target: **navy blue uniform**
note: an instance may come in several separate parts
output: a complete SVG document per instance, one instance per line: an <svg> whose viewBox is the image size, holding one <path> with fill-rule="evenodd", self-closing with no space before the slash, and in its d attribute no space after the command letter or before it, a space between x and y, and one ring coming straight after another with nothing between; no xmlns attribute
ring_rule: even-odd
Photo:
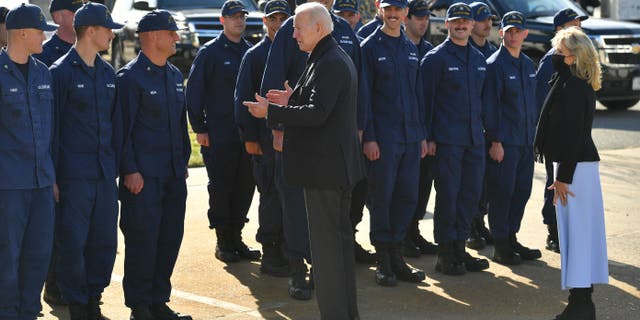
<svg viewBox="0 0 640 320"><path fill-rule="evenodd" d="M276 34L270 49L265 68L260 92L263 96L271 89L284 89L284 82L288 80L290 86L294 88L305 67L308 54L300 50L296 41L293 37L293 17L289 17L282 25ZM282 156L280 152L275 153L276 166L275 181L282 201L283 211L283 224L287 250L289 255L306 257L309 261L310 257L308 226L303 193L301 188L287 185L282 174ZM340 46L351 58L356 66L360 66L360 53L359 42L347 21L331 13L334 25L333 36ZM364 118L360 116L364 113L359 113L359 127L364 126Z"/></svg>
<svg viewBox="0 0 640 320"><path fill-rule="evenodd" d="M541 109L550 89L550 84L551 76L556 72L551 61L551 56L555 54L556 50L555 48L551 48L543 57L540 61L536 76L537 83L536 88L536 97ZM542 210L543 220L544 224L551 225L556 225L556 216L555 207L553 204L554 191L546 189L554 183L553 165L553 161L545 161L546 176L546 180L544 194L544 204Z"/></svg>
<svg viewBox="0 0 640 320"><path fill-rule="evenodd" d="M243 39L238 43L231 42L223 32L219 37L206 43L199 51L191 68L187 90L187 102L191 126L196 133L209 133L210 147L201 146L201 151L209 178L208 188L209 196L209 204L208 215L210 228L225 227L242 228L247 221L247 217L255 187L252 175L251 161L239 136L234 116L234 94L237 75L242 57L252 44Z"/></svg>
<svg viewBox="0 0 640 320"><path fill-rule="evenodd" d="M255 93L260 91L260 86L268 53L272 41L266 37L247 51L242 59L237 79L235 91L235 119L239 129L241 140L248 142L255 142L260 144L263 155L252 155L253 176L260 194L259 215L259 227L256 238L259 243L282 243L282 208L274 179L275 165L273 143L271 129L267 128L266 120L253 117L242 103L244 101L253 101Z"/></svg>
<svg viewBox="0 0 640 320"><path fill-rule="evenodd" d="M118 190L116 185L118 152L122 140L121 113L115 99L115 70L97 54L94 67L88 67L74 48L52 65L51 70L54 86L56 129L53 151L60 197L56 217L56 238L55 249L58 261L56 265L57 284L68 303L87 304L90 297L98 297L109 283L117 249Z"/></svg>
<svg viewBox="0 0 640 320"><path fill-rule="evenodd" d="M383 25L383 21L380 17L376 15L373 19L358 29L356 33L359 38L364 39L365 39L375 32L375 30Z"/></svg>
<svg viewBox="0 0 640 320"><path fill-rule="evenodd" d="M183 235L186 198L187 194L185 177L191 149L187 129L185 100L182 75L178 69L168 62L163 66L154 65L141 51L138 56L117 72L116 83L118 103L122 106L124 134L122 158L120 168L120 187L121 213L120 226L125 238L125 272L123 282L126 305L131 308L140 305L162 304L168 302L171 290L170 278L176 261ZM130 192L123 184L126 175L140 172L144 179L144 188L137 195Z"/></svg>
<svg viewBox="0 0 640 320"><path fill-rule="evenodd" d="M500 142L504 150L504 160L499 163L489 158L487 164L489 206L489 218L491 233L497 238L505 239L519 231L525 207L531 193L534 165L533 144L540 106L536 101L535 92L536 81L534 62L522 52L519 58L514 58L505 47L501 46L499 50L487 59L487 74L483 92L484 120L487 143Z"/></svg>
<svg viewBox="0 0 640 320"><path fill-rule="evenodd" d="M480 195L486 156L481 115L482 111L481 93L486 71L486 60L478 50L469 45L463 47L455 44L449 38L429 52L421 61L421 72L424 88L426 115L426 128L427 141L436 142L436 148L434 177L437 193L434 220L434 236L436 242L441 243L456 241L463 241L468 238L471 219L475 215Z"/></svg>
<svg viewBox="0 0 640 320"><path fill-rule="evenodd" d="M53 34L50 39L49 39L43 43L43 50L41 54L32 55L37 59L44 63L45 65L50 66L56 61L70 50L74 43L69 43L62 40L57 34Z"/></svg>
<svg viewBox="0 0 640 320"><path fill-rule="evenodd" d="M25 66L27 70L26 78L4 49L0 51L0 163L0 240L0 319L35 319L41 310L40 295L47 271L53 242L54 210L54 201L52 187L55 182L55 176L51 153L53 130L53 100L51 75L44 64L31 57Z"/></svg>
<svg viewBox="0 0 640 320"><path fill-rule="evenodd" d="M392 37L386 34L380 28L362 42L363 63L360 81L363 85L363 104L368 115L368 119L363 138L364 143L377 141L380 151L380 158L369 163L368 174L368 204L371 215L371 240L374 245L382 245L401 242L405 237L407 227L414 214L417 202L418 175L421 149L421 141L425 139L424 115L421 79L418 72L419 62L418 48L403 33L398 37Z"/></svg>
<svg viewBox="0 0 640 320"><path fill-rule="evenodd" d="M488 40L486 41L484 46L480 46L479 44L475 43L472 37L469 37L469 42L472 46L480 51L485 58L488 58L494 53L499 49L489 41Z"/></svg>

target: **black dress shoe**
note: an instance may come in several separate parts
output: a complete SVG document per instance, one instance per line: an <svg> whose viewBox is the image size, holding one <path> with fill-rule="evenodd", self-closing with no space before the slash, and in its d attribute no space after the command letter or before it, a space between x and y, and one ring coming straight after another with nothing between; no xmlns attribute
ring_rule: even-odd
<svg viewBox="0 0 640 320"><path fill-rule="evenodd" d="M355 242L354 241L354 246L355 262L359 264L372 265L376 263L376 259L374 254L363 248L359 243Z"/></svg>
<svg viewBox="0 0 640 320"><path fill-rule="evenodd" d="M489 264L488 260L479 258L475 258L465 251L465 241L459 240L454 242L454 254L457 260L463 262L463 263L467 272L478 272L489 268Z"/></svg>
<svg viewBox="0 0 640 320"><path fill-rule="evenodd" d="M131 311L130 320L157 320L151 312L149 306L147 305L139 305L131 309Z"/></svg>
<svg viewBox="0 0 640 320"><path fill-rule="evenodd" d="M68 304L67 302L63 300L61 292L57 285L45 285L43 296L43 300L48 304L51 306L64 306Z"/></svg>
<svg viewBox="0 0 640 320"><path fill-rule="evenodd" d="M376 247L376 267L375 280L377 285L388 287L392 287L397 285L397 278L393 271L391 264L391 248L389 244L377 244Z"/></svg>
<svg viewBox="0 0 640 320"><path fill-rule="evenodd" d="M559 239L558 234L557 225L555 224L549 224L548 226L547 224L548 231L548 235L546 241L546 249L553 252L560 253Z"/></svg>
<svg viewBox="0 0 640 320"><path fill-rule="evenodd" d="M280 242L273 242L271 243L263 243L263 252L260 269L261 273L267 274L276 277L289 277L291 274L288 261L282 254L282 247Z"/></svg>
<svg viewBox="0 0 640 320"><path fill-rule="evenodd" d="M494 238L490 231L486 226L484 222L484 216L480 216L482 217L478 217L475 226L477 233L483 238L484 238L487 245L493 245L494 243Z"/></svg>
<svg viewBox="0 0 640 320"><path fill-rule="evenodd" d="M470 234L469 238L465 242L466 247L475 250L479 250L484 249L487 243L485 238L480 234L480 230L479 223L484 221L477 217L472 220Z"/></svg>
<svg viewBox="0 0 640 320"><path fill-rule="evenodd" d="M217 240L215 251L215 256L217 259L226 263L231 263L240 261L240 257L234 247L231 229L227 227L218 226L215 229Z"/></svg>
<svg viewBox="0 0 640 320"><path fill-rule="evenodd" d="M419 258L421 254L420 250L418 248L413 241L409 239L405 239L402 243L402 253L404 257L417 258Z"/></svg>
<svg viewBox="0 0 640 320"><path fill-rule="evenodd" d="M306 274L302 275L297 274L292 276L289 280L289 287L288 289L290 297L297 300L310 300L312 296L312 290L306 280Z"/></svg>
<svg viewBox="0 0 640 320"><path fill-rule="evenodd" d="M239 258L252 261L256 261L260 260L261 254L260 250L252 249L245 244L242 239L242 226L233 226L230 231L231 237L231 241L233 249L235 250Z"/></svg>
<svg viewBox="0 0 640 320"><path fill-rule="evenodd" d="M435 270L442 273L446 275L462 275L466 273L465 265L455 257L454 248L453 242L443 242L439 244L439 251L437 255Z"/></svg>
<svg viewBox="0 0 640 320"><path fill-rule="evenodd" d="M518 253L521 257L522 259L527 260L535 260L541 258L541 254L540 250L536 249L532 249L524 246L518 242L516 237L515 234L511 236L511 241L512 247L514 252Z"/></svg>
<svg viewBox="0 0 640 320"><path fill-rule="evenodd" d="M416 268L411 267L404 261L402 252L403 248L403 244L399 243L392 247L391 256L391 267L393 272L396 276L398 280L415 283L422 282L426 277L424 271Z"/></svg>
<svg viewBox="0 0 640 320"><path fill-rule="evenodd" d="M151 313L155 318L155 320L190 320L193 318L189 315L183 314L176 312L169 308L166 304L162 303L163 304L155 304L151 305L150 309Z"/></svg>
<svg viewBox="0 0 640 320"><path fill-rule="evenodd" d="M514 265L518 265L522 263L522 258L516 253L512 250L510 239L506 238L496 238L495 241L494 253L492 259L495 262L504 265L510 266Z"/></svg>
<svg viewBox="0 0 640 320"><path fill-rule="evenodd" d="M421 254L426 255L434 255L438 253L438 245L430 242L424 238L419 234L413 238L413 242L418 248Z"/></svg>

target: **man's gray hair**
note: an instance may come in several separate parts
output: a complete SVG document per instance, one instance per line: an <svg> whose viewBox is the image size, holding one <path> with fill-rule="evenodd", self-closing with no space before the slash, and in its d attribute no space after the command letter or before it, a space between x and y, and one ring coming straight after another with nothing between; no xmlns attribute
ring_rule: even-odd
<svg viewBox="0 0 640 320"><path fill-rule="evenodd" d="M333 31L333 23L329 12L326 7L321 4L317 2L307 2L297 7L295 11L296 16L303 13L308 15L309 21L310 24L319 23L330 33Z"/></svg>

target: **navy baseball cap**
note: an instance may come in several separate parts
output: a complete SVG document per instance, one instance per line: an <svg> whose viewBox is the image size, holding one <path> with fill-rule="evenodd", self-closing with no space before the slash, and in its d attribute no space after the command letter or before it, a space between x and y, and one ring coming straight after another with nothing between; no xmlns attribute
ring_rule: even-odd
<svg viewBox="0 0 640 320"><path fill-rule="evenodd" d="M509 28L514 27L521 29L526 29L526 19L523 14L517 11L512 11L505 13L502 19L500 27L503 31L507 31Z"/></svg>
<svg viewBox="0 0 640 320"><path fill-rule="evenodd" d="M244 12L245 14L249 14L242 2L237 0L228 0L226 1L225 1L222 7L221 15L224 16L230 16L238 12Z"/></svg>
<svg viewBox="0 0 640 320"><path fill-rule="evenodd" d="M9 9L5 7L0 7L0 23L6 23L6 18L7 14L9 11Z"/></svg>
<svg viewBox="0 0 640 320"><path fill-rule="evenodd" d="M589 16L581 16L573 10L569 8L560 11L555 14L554 17L553 22L554 28L564 25L566 23L577 19L578 20L583 21L589 18L587 17Z"/></svg>
<svg viewBox="0 0 640 320"><path fill-rule="evenodd" d="M38 29L44 31L53 31L57 29L59 25L47 23L46 19L39 7L35 5L22 3L21 5L10 10L6 16L6 30L17 29Z"/></svg>
<svg viewBox="0 0 640 320"><path fill-rule="evenodd" d="M137 33L162 30L177 31L179 30L173 17L170 12L166 10L156 9L144 15L138 24Z"/></svg>
<svg viewBox="0 0 640 320"><path fill-rule="evenodd" d="M446 21L450 21L452 20L464 18L465 19L473 20L473 15L470 6L466 4L461 2L458 2L453 4L448 8L446 16Z"/></svg>
<svg viewBox="0 0 640 320"><path fill-rule="evenodd" d="M431 15L431 12L428 7L426 0L410 0L408 3L409 11L409 15L421 17L427 16Z"/></svg>
<svg viewBox="0 0 640 320"><path fill-rule="evenodd" d="M49 11L53 12L66 9L67 10L74 12L78 10L83 4L83 0L52 0L50 4Z"/></svg>
<svg viewBox="0 0 640 320"><path fill-rule="evenodd" d="M125 26L122 24L113 22L112 18L107 7L101 4L90 2L88 2L75 12L74 23L73 22L74 27L83 26L101 26L110 29L119 29Z"/></svg>
<svg viewBox="0 0 640 320"><path fill-rule="evenodd" d="M287 1L281 0L271 0L266 3L264 10L265 14L265 16L269 16L276 13L281 13L285 14L289 16L291 15L289 6Z"/></svg>
<svg viewBox="0 0 640 320"><path fill-rule="evenodd" d="M335 1L333 5L333 11L338 12L350 11L353 12L358 12L358 1L356 0L335 0Z"/></svg>
<svg viewBox="0 0 640 320"><path fill-rule="evenodd" d="M394 6L399 8L403 8L408 7L408 3L407 0L380 0L380 4L379 7L382 8L389 6Z"/></svg>
<svg viewBox="0 0 640 320"><path fill-rule="evenodd" d="M469 5L472 11L474 20L479 21L483 21L489 18L493 20L497 20L498 18L497 16L492 13L488 5L482 2L476 2L473 2Z"/></svg>

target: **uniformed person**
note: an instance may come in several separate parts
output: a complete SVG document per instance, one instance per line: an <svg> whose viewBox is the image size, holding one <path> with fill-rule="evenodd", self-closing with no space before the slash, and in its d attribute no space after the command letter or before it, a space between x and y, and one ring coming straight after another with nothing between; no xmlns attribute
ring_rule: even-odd
<svg viewBox="0 0 640 320"><path fill-rule="evenodd" d="M289 282L289 295L295 299L306 300L311 298L311 283L306 282L307 268L303 261L311 262L309 243L308 225L303 193L301 188L287 185L284 180L282 162L283 128L278 126L272 131L273 137L273 145L275 152L276 170L275 177L283 208L283 224L287 255L290 260L290 268L292 272L292 276ZM261 85L260 93L264 96L271 89L285 89L285 82L292 86L296 84L305 67L308 54L300 50L296 41L293 37L293 16L285 22L275 36L269 52ZM341 47L352 59L356 66L360 66L360 53L359 42L348 23L343 19L331 13L334 28L332 35ZM329 11L333 3L332 0L320 1ZM363 126L364 118L361 112L358 120L359 129ZM361 253L368 255L363 249ZM356 256L358 251L356 243Z"/></svg>
<svg viewBox="0 0 640 320"><path fill-rule="evenodd" d="M244 143L246 152L252 156L253 174L260 196L260 202L258 210L259 218L259 226L256 238L262 245L262 258L260 270L264 273L275 276L289 276L288 260L283 256L283 223L282 208L274 180L275 166L272 134L264 119L258 119L252 116L242 102L254 99L254 94L259 91L265 65L270 46L276 33L282 24L290 15L288 3L283 0L270 0L265 5L263 23L268 34L259 42L245 53L239 68L234 97L235 118L240 134L240 138Z"/></svg>
<svg viewBox="0 0 640 320"><path fill-rule="evenodd" d="M473 257L465 251L465 241L469 236L471 220L477 212L485 166L485 146L483 134L481 92L485 77L486 65L485 59L479 51L470 45L468 41L474 22L471 8L463 3L456 3L451 5L447 11L445 25L449 34L446 40L428 53L421 62L421 73L423 81L425 98L428 153L435 156L434 182L437 190L434 217L434 237L439 246L436 270L451 275L463 274L467 271L481 271L489 267L488 260Z"/></svg>
<svg viewBox="0 0 640 320"><path fill-rule="evenodd" d="M6 17L6 25L8 32L8 42L6 50L0 50L0 155L0 218L0 286L0 319L36 319L41 310L40 295L47 272L53 242L54 216L55 176L50 147L53 139L53 100L51 76L46 66L30 55L42 52L42 42L45 38L44 31L53 31L58 26L47 24L39 7L25 3L9 11Z"/></svg>
<svg viewBox="0 0 640 320"><path fill-rule="evenodd" d="M6 20L6 16L9 10L8 8L4 7L0 7L0 48L2 48L6 47L7 43L7 37Z"/></svg>
<svg viewBox="0 0 640 320"><path fill-rule="evenodd" d="M181 72L167 60L176 50L176 43L179 39L176 23L169 12L164 10L155 10L146 14L139 22L137 31L140 39L141 50L137 57L118 71L116 81L117 96L122 108L124 133L123 151L120 168L120 191L121 209L120 226L125 239L125 256L123 286L126 305L132 309L131 319L178 319L178 315L167 306L171 292L170 278L175 265L183 235L187 190L186 185L187 165L190 154L190 142L187 131L185 97Z"/></svg>
<svg viewBox="0 0 640 320"><path fill-rule="evenodd" d="M246 150L240 139L234 117L234 93L237 75L242 57L252 45L242 37L246 26L246 16L248 12L240 0L227 0L222 7L220 21L223 27L222 33L216 38L206 43L199 51L190 70L187 92L187 103L191 125L196 134L208 175L209 207L208 211L209 227L215 229L217 240L215 257L224 262L237 262L241 259L256 260L260 259L260 251L249 249L242 240L241 233L247 220L247 215L253 196L255 185L252 175L251 160L248 152L254 153L254 149Z"/></svg>
<svg viewBox="0 0 640 320"><path fill-rule="evenodd" d="M426 240L420 233L419 226L419 222L424 216L433 181L432 162L433 157L429 156L425 156L420 161L420 173L419 177L417 205L413 218L408 229L404 244L404 255L407 257L418 257L422 254L436 254L438 246ZM423 38L427 30L431 13L429 9L426 0L412 0L408 2L409 9L407 17L405 20L406 36L418 49L418 58L421 60L427 52L434 48L432 44Z"/></svg>
<svg viewBox="0 0 640 320"><path fill-rule="evenodd" d="M553 166L552 161L545 161L546 179L544 194L544 204L542 209L543 223L547 225L548 232L545 249L558 253L560 252L556 218L555 206L553 205L554 191L547 188L554 183ZM551 61L551 57L555 54L556 50L553 46L543 57L540 61L536 76L537 81L536 92L536 98L541 108L551 87L550 82L552 75L556 72ZM588 16L582 16L577 14L574 10L567 8L556 13L553 20L554 32L574 26L581 27L581 21L588 19Z"/></svg>
<svg viewBox="0 0 640 320"><path fill-rule="evenodd" d="M363 86L363 104L368 116L363 138L363 151L369 161L368 176L368 206L371 216L370 240L375 247L377 260L376 281L381 286L395 286L397 279L412 282L419 282L425 279L424 272L407 265L402 256L402 248L408 227L417 206L417 193L420 158L426 155L426 147L421 82L418 71L419 60L418 49L406 36L402 28L402 23L409 12L407 0L382 0L379 7L384 24L362 42L362 74L360 81Z"/></svg>
<svg viewBox="0 0 640 320"><path fill-rule="evenodd" d="M83 5L83 0L52 0L49 9L54 22L60 26L56 31L43 45L43 52L35 56L37 59L50 66L57 60L69 51L75 42L75 35L73 25L75 11Z"/></svg>
<svg viewBox="0 0 640 320"><path fill-rule="evenodd" d="M471 35L468 42L481 52L486 59L498 50L488 39L491 33L493 22L498 19L491 11L486 3L480 2L472 2L469 6L471 7L475 22ZM472 220L470 236L466 241L466 246L471 249L479 250L483 248L488 244L493 244L493 238L489 230L485 225L484 216L487 214L489 206L488 201L486 171L485 174L481 196L478 208L478 213Z"/></svg>
<svg viewBox="0 0 640 320"><path fill-rule="evenodd" d="M107 50L114 35L111 29L123 28L122 24L114 23L106 6L89 2L79 9L74 19L75 34L79 37L76 45L65 55L50 67L54 85L55 118L57 124L53 152L60 198L56 216L55 241L57 285L69 307L70 319L103 319L99 305L100 295L110 282L117 246L118 193L116 184L118 151L121 143L121 114L115 99L115 70L99 56L99 51Z"/></svg>
<svg viewBox="0 0 640 320"><path fill-rule="evenodd" d="M516 235L520 228L521 222L531 191L534 167L533 144L539 112L539 105L536 101L535 92L535 63L522 51L522 45L528 34L526 27L526 19L521 12L512 11L505 14L502 19L499 33L503 40L500 49L488 58L485 85L483 91L484 120L487 144L490 144L486 173L487 179L487 192L490 205L488 214L491 232L495 240L494 254L492 260L505 265L516 265L521 263L522 259L533 260L541 257L541 251L525 247L517 241Z"/></svg>
<svg viewBox="0 0 640 320"><path fill-rule="evenodd" d="M360 14L358 10L358 0L335 0L333 7L333 12L347 21L351 27L354 32L358 30L358 28L362 26Z"/></svg>
<svg viewBox="0 0 640 320"><path fill-rule="evenodd" d="M380 27L383 23L380 11L380 0L374 0L374 4L376 8L376 14L374 18L364 25L358 29L356 34L360 39L364 39L371 35L376 29Z"/></svg>

